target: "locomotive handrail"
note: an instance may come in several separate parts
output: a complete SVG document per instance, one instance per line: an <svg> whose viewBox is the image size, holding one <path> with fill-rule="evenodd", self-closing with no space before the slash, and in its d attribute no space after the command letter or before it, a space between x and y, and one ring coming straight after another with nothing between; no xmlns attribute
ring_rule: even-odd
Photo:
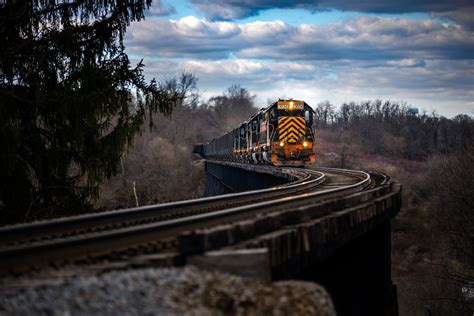
<svg viewBox="0 0 474 316"><path fill-rule="evenodd" d="M272 129L270 137L269 139L271 144L274 140L273 139L276 134L276 129L274 125L274 124L269 123L269 126L272 127L273 131Z"/></svg>

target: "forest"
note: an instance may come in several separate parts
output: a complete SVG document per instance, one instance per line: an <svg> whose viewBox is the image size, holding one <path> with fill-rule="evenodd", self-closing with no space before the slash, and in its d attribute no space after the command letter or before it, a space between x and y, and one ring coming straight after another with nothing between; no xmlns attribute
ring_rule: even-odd
<svg viewBox="0 0 474 316"><path fill-rule="evenodd" d="M393 157L415 160L422 160L436 154L449 154L465 149L472 143L473 136L473 118L462 113L451 119L440 116L434 111L429 114L423 110L420 115L417 108L410 107L407 104L387 101L375 100L357 103L351 102L342 104L338 110L328 101L319 103L316 107L316 128L324 130L347 130L364 148L367 152L374 154L389 155Z"/></svg>
<svg viewBox="0 0 474 316"><path fill-rule="evenodd" d="M376 100L356 103L352 102L343 104L338 108L325 101L316 106L317 132L319 136L318 163L327 166L377 171L386 173L402 183L402 208L392 225L392 275L398 287L398 295L401 315L427 315L468 314L473 305L465 300L461 289L472 282L474 278L474 178L474 120L466 115L458 115L451 119L440 116L433 112L429 114L425 111L418 113L407 105L388 101Z"/></svg>

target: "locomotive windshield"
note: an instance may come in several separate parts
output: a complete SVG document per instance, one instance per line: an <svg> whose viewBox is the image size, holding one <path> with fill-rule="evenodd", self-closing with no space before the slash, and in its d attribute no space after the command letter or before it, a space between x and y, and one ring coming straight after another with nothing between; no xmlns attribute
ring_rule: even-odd
<svg viewBox="0 0 474 316"><path fill-rule="evenodd" d="M279 109L281 110L276 110L278 111L278 115L279 117L284 116L289 116L302 117L304 115L304 111L302 110L283 110Z"/></svg>

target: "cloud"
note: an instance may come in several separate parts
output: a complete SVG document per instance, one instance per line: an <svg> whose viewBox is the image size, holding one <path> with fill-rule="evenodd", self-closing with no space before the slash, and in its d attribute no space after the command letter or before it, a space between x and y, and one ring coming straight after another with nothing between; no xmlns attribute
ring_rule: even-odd
<svg viewBox="0 0 474 316"><path fill-rule="evenodd" d="M474 11L474 5L471 0L422 0L418 1L406 0L366 0L362 1L344 0L297 0L293 1L289 0L272 1L266 0L246 0L242 1L228 0L192 0L197 10L203 12L209 20L229 20L245 18L251 16L257 15L261 11L276 8L284 9L293 8L302 8L314 11L334 10L351 11L366 13L383 13L394 14L420 12L429 13L451 19L467 27L472 29L474 23L472 18Z"/></svg>
<svg viewBox="0 0 474 316"><path fill-rule="evenodd" d="M274 1L262 0L258 1L248 0L237 1L233 0L192 0L193 3L199 11L204 12L209 19L214 20L227 20L238 19L256 15L261 11L273 8L312 8L316 6L317 1L311 0L301 0L297 1L287 0Z"/></svg>
<svg viewBox="0 0 474 316"><path fill-rule="evenodd" d="M127 31L126 38L126 46L133 53L137 53L141 55L148 55L164 57L220 58L227 58L229 53L239 49L239 44L236 40L241 30L237 24L225 22L210 22L190 16L175 20L171 20L151 19L132 24Z"/></svg>
<svg viewBox="0 0 474 316"><path fill-rule="evenodd" d="M167 3L166 3L161 0L153 0L153 1L150 7L146 13L151 16L167 16L175 13L176 12L175 8Z"/></svg>
<svg viewBox="0 0 474 316"><path fill-rule="evenodd" d="M358 101L377 98L406 101L421 108L431 109L435 108L443 115L452 116L460 112L473 114L474 87L474 32L465 27L432 19L422 20L366 16L353 18L340 22L323 25L303 24L294 26L278 20L261 22L239 23L224 21L213 21L190 16L175 20L151 19L132 24L127 30L125 45L130 56L144 57L147 76L162 79L176 74L184 70L193 72L198 76L205 96L219 94L232 84L241 84L259 96L260 105L265 105L267 100L282 97L302 98L314 105L321 101L328 99L336 104L353 100Z"/></svg>
<svg viewBox="0 0 474 316"><path fill-rule="evenodd" d="M421 0L417 1L409 0L387 0L383 1L371 0L360 1L342 0L320 0L317 7L342 10L347 11L354 11L368 13L400 13L423 12L444 12L457 9L461 7L465 7L472 6L472 2L469 0L452 0L448 1L444 0Z"/></svg>
<svg viewBox="0 0 474 316"><path fill-rule="evenodd" d="M205 86L204 95L208 97L220 93L233 84L240 84L257 94L260 106L266 105L267 99L274 100L280 97L290 97L307 100L312 106L327 99L337 105L347 102L379 98L397 101L403 100L416 106L429 110L436 109L443 115L452 116L460 112L467 113L474 111L474 92L471 88L474 84L474 65L473 61L457 60L452 61L440 60L428 60L423 67L414 66L420 61L415 60L389 61L377 64L370 61L352 61L346 60L302 62L260 61L241 59L214 61L203 60L185 61L146 61L146 69L150 77L165 78L185 70L194 73Z"/></svg>
<svg viewBox="0 0 474 316"><path fill-rule="evenodd" d="M432 96L449 95L455 99L465 99L472 102L474 94L471 88L474 84L474 64L470 61L456 61L434 60L426 61L423 67L414 66L420 61L411 60L389 61L384 64L375 65L368 61L348 61L296 62L260 61L241 59L213 61L171 61L167 60L151 61L146 61L146 68L150 76L161 77L167 77L185 70L196 74L201 80L215 87L224 87L228 84L239 83L259 88L264 87L273 87L279 83L297 82L301 81L309 89L321 89L325 91L337 91L342 92L347 89L363 91L368 95L390 95L394 92L399 95L408 91L415 91L428 97ZM394 67L401 63L402 67Z"/></svg>
<svg viewBox="0 0 474 316"><path fill-rule="evenodd" d="M433 12L432 15L436 17L444 17L452 20L455 21L464 27L471 30L474 30L474 5L471 5L473 6L458 9L454 9L446 12Z"/></svg>
<svg viewBox="0 0 474 316"><path fill-rule="evenodd" d="M400 60L395 60L387 61L387 65L395 66L400 67L423 67L427 64L422 60L412 59L404 59Z"/></svg>
<svg viewBox="0 0 474 316"><path fill-rule="evenodd" d="M422 20L368 17L358 17L345 21L322 26L309 24L293 26L280 21L256 22L241 24L230 22L214 22L190 16L175 20L160 20L152 19L132 24L127 32L126 46L132 52L143 55L164 57L206 59L224 59L232 57L252 59L313 60L333 60L350 59L354 60L453 59L472 59L474 55L474 33L458 26L433 20Z"/></svg>
<svg viewBox="0 0 474 316"><path fill-rule="evenodd" d="M253 83L268 84L276 80L288 80L292 79L299 80L306 80L313 79L317 69L316 65L309 63L293 62L260 61L241 59L233 60L206 61L198 60L190 60L177 62L166 60L153 61L151 60L146 62L146 67L147 71L155 76L171 76L184 70L195 74L207 84L221 86L225 80L230 85L236 83L252 82Z"/></svg>

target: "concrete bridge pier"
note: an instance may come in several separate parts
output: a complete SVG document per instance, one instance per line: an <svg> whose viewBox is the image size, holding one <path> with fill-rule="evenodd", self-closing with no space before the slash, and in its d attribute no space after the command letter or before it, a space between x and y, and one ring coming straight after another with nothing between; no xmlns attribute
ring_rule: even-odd
<svg viewBox="0 0 474 316"><path fill-rule="evenodd" d="M283 173L276 171L272 172L263 166L249 164L244 168L235 166L235 163L229 162L223 162L205 161L205 168L206 175L205 182L205 189L204 196L208 197L222 194L240 192L268 188L289 182L292 179L287 179Z"/></svg>
<svg viewBox="0 0 474 316"><path fill-rule="evenodd" d="M332 297L338 315L398 315L396 288L391 279L391 237L390 232L391 228L390 219L382 224L377 226L370 232L361 236L345 245L335 250L334 254L323 261L310 266L295 277L298 279L316 282L324 286Z"/></svg>

